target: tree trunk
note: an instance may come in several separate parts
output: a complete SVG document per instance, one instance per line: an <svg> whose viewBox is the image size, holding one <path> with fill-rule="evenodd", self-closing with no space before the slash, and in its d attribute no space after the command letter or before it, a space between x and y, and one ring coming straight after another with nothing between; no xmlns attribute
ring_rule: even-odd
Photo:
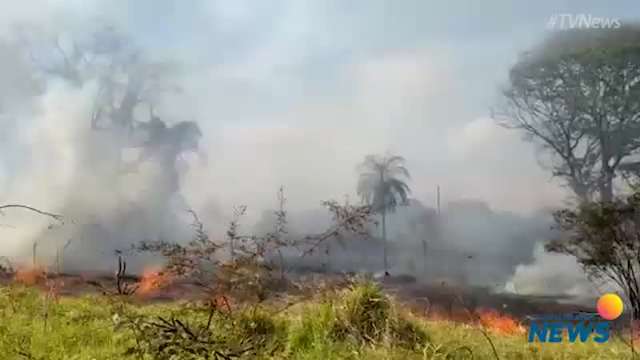
<svg viewBox="0 0 640 360"><path fill-rule="evenodd" d="M284 280L285 276L285 269L284 258L281 250L279 249L277 249L278 257L279 255L280 264L281 280Z"/></svg>
<svg viewBox="0 0 640 360"><path fill-rule="evenodd" d="M382 213L382 229L383 251L383 256L384 266L385 276L389 276L388 267L387 252L387 248L386 227L386 210L383 206Z"/></svg>
<svg viewBox="0 0 640 360"><path fill-rule="evenodd" d="M612 190L613 171L609 163L612 157L612 152L610 146L609 131L609 121L605 118L599 120L600 133L599 136L601 171L599 182L600 200L606 202L611 201L613 197Z"/></svg>
<svg viewBox="0 0 640 360"><path fill-rule="evenodd" d="M632 322L637 323L640 319L640 294L638 290L638 284L635 276L630 276L632 277L626 278L626 288L624 291L627 298L628 299L632 309Z"/></svg>
<svg viewBox="0 0 640 360"><path fill-rule="evenodd" d="M326 252L327 261L326 262L326 272L329 273L331 269L331 246L330 241L327 241Z"/></svg>
<svg viewBox="0 0 640 360"><path fill-rule="evenodd" d="M607 202L613 200L613 191L612 186L613 176L612 172L608 167L603 171L600 189L601 200Z"/></svg>
<svg viewBox="0 0 640 360"><path fill-rule="evenodd" d="M573 174L569 184L570 188L572 189L579 203L581 204L589 202L591 200L591 196L590 191L587 185Z"/></svg>
<svg viewBox="0 0 640 360"><path fill-rule="evenodd" d="M383 186L385 180L384 177L384 171L380 168L379 178L380 176L380 181L378 191L382 192L378 195L382 197L382 206L381 210L382 224L382 230L383 252L384 275L389 276L388 268L387 253L386 225L386 211L387 203L386 199L387 195Z"/></svg>

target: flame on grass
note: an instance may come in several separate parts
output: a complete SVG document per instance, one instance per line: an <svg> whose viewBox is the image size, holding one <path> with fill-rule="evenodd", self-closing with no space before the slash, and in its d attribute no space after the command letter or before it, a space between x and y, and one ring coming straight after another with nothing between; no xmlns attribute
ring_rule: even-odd
<svg viewBox="0 0 640 360"><path fill-rule="evenodd" d="M18 283L25 285L34 285L42 283L46 280L46 271L43 267L37 266L21 266L16 269L14 276L14 280Z"/></svg>
<svg viewBox="0 0 640 360"><path fill-rule="evenodd" d="M462 324L466 326L480 326L486 330L504 335L526 334L526 330L520 321L510 315L504 314L492 309L477 309L471 313L458 311L454 312L449 312L442 309L433 309L426 314L427 319L434 321L441 321Z"/></svg>
<svg viewBox="0 0 640 360"><path fill-rule="evenodd" d="M153 268L151 269L145 269L142 274L139 281L139 285L138 289L136 293L141 296L149 296L154 294L172 283L173 277L160 269Z"/></svg>
<svg viewBox="0 0 640 360"><path fill-rule="evenodd" d="M522 324L516 319L506 314L502 314L495 310L483 310L485 309L477 311L480 324L487 329L498 333L507 335L522 334L526 332L526 330Z"/></svg>

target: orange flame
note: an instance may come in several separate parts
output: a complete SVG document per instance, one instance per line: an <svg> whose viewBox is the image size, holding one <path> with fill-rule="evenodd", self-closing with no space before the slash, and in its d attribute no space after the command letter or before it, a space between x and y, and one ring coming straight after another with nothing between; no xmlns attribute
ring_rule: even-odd
<svg viewBox="0 0 640 360"><path fill-rule="evenodd" d="M506 334L510 335L515 334L521 334L525 332L525 329L519 321L505 314L501 314L497 311L493 310L480 310L478 313L481 325L488 329L502 334Z"/></svg>
<svg viewBox="0 0 640 360"><path fill-rule="evenodd" d="M24 266L17 269L14 275L14 280L20 284L29 285L34 285L44 281L46 278L46 272L44 268L40 267L28 267Z"/></svg>
<svg viewBox="0 0 640 360"><path fill-rule="evenodd" d="M138 295L146 296L151 295L155 293L165 287L169 285L172 281L172 277L168 274L165 273L160 270L150 269L145 269L140 279L139 283L139 287L137 291Z"/></svg>

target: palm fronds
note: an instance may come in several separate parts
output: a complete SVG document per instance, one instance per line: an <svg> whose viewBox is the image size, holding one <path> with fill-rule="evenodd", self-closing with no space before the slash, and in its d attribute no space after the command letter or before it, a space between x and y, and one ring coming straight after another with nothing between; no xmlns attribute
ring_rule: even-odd
<svg viewBox="0 0 640 360"><path fill-rule="evenodd" d="M399 205L407 204L410 188L402 178L410 179L410 175L408 169L404 166L405 160L402 156L389 156L367 155L362 163L358 166L359 176L357 187L357 192L361 199L364 203L371 206L377 212L384 210L392 211Z"/></svg>

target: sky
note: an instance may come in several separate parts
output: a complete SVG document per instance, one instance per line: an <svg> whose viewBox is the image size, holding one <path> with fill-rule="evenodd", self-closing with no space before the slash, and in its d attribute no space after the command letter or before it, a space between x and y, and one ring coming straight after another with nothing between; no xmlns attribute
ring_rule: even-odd
<svg viewBox="0 0 640 360"><path fill-rule="evenodd" d="M434 206L436 185L442 189L443 202L467 198L487 201L492 208L522 213L560 204L567 194L540 165L540 153L516 133L498 127L490 117L490 108L497 105L511 65L517 60L518 54L538 44L549 31L546 23L552 14L584 14L628 20L640 18L640 8L635 1L438 1L322 1L300 0L257 1L179 1L157 0L123 1L17 1L1 0L0 5L0 36L10 37L13 25L28 22L52 28L78 31L101 20L127 32L153 58L174 60L181 65L180 83L185 92L164 103L161 110L169 120L197 120L204 131L203 146L208 158L207 166L193 166L183 180L185 196L204 207L211 198L222 207L243 203L257 209L272 205L279 185L285 186L291 207L314 208L323 200L354 195L356 177L355 166L366 154L392 152L404 156L412 175L411 186L415 199ZM14 152L0 153L0 180L11 178ZM6 83L10 71L0 72L0 83Z"/></svg>

